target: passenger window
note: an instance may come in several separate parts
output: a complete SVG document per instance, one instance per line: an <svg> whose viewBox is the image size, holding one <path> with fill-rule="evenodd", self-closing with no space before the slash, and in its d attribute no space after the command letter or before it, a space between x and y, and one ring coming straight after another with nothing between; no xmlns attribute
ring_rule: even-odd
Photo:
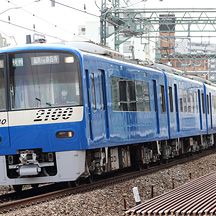
<svg viewBox="0 0 216 216"><path fill-rule="evenodd" d="M184 111L183 112L187 113L187 90L183 90L183 109Z"/></svg>
<svg viewBox="0 0 216 216"><path fill-rule="evenodd" d="M191 104L190 91L187 91L187 107L188 113L191 113Z"/></svg>
<svg viewBox="0 0 216 216"><path fill-rule="evenodd" d="M209 95L207 95L207 114L209 114Z"/></svg>
<svg viewBox="0 0 216 216"><path fill-rule="evenodd" d="M127 84L128 84L128 88L129 102L129 111L136 111L136 98L135 85L135 81L128 81Z"/></svg>
<svg viewBox="0 0 216 216"><path fill-rule="evenodd" d="M172 88L170 85L168 89L169 93L168 91L169 97L169 102L170 108L170 112L173 112L173 99L172 92Z"/></svg>
<svg viewBox="0 0 216 216"><path fill-rule="evenodd" d="M160 97L161 107L161 111L162 113L166 112L166 108L165 95L165 90L164 85L160 85Z"/></svg>
<svg viewBox="0 0 216 216"><path fill-rule="evenodd" d="M122 78L114 77L111 76L111 83L112 101L113 111L150 111L150 107L149 88L149 83L141 81L136 81Z"/></svg>
<svg viewBox="0 0 216 216"><path fill-rule="evenodd" d="M118 82L119 78L117 77L112 77L111 75L111 85L112 101L112 106L114 111L120 111L119 100L119 87L118 83L119 84Z"/></svg>
<svg viewBox="0 0 216 216"><path fill-rule="evenodd" d="M143 82L144 90L144 100L145 110L143 111L150 111L150 105L149 90L149 83L145 82Z"/></svg>
<svg viewBox="0 0 216 216"><path fill-rule="evenodd" d="M183 90L181 89L179 89L179 95L180 107L180 111L183 112Z"/></svg>
<svg viewBox="0 0 216 216"><path fill-rule="evenodd" d="M101 110L104 110L104 100L103 96L104 92L103 85L102 75L100 74L98 78L99 83L99 87L100 101Z"/></svg>
<svg viewBox="0 0 216 216"><path fill-rule="evenodd" d="M213 112L216 113L216 97L214 96L212 96L212 102Z"/></svg>
<svg viewBox="0 0 216 216"><path fill-rule="evenodd" d="M143 82L139 81L136 81L136 93L137 107L137 111L145 111L144 104L144 89Z"/></svg>
<svg viewBox="0 0 216 216"><path fill-rule="evenodd" d="M202 105L203 113L205 113L205 108L204 97L204 93L202 93Z"/></svg>
<svg viewBox="0 0 216 216"><path fill-rule="evenodd" d="M96 110L96 106L95 91L95 86L94 79L94 75L92 72L91 74L90 77L91 75L91 80L92 94L93 109L94 110Z"/></svg>
<svg viewBox="0 0 216 216"><path fill-rule="evenodd" d="M194 102L193 91L190 91L190 95L191 107L191 113L194 113Z"/></svg>
<svg viewBox="0 0 216 216"><path fill-rule="evenodd" d="M198 112L197 101L197 94L198 93L194 92L194 97L193 95L194 101L194 113L197 113Z"/></svg>
<svg viewBox="0 0 216 216"><path fill-rule="evenodd" d="M119 88L120 104L120 110L123 111L128 111L127 96L127 82L124 80L119 80Z"/></svg>

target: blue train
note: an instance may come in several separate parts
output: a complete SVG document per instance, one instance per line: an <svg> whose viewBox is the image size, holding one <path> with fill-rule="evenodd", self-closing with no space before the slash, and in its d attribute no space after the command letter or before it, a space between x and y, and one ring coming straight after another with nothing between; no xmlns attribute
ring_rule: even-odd
<svg viewBox="0 0 216 216"><path fill-rule="evenodd" d="M87 178L91 180L93 175L97 175L132 166L136 166L141 169L150 163L168 159L185 153L198 151L213 146L215 142L216 122L216 86L154 68L147 67L123 60L121 54L90 43L68 43L66 44L30 44L22 46L4 48L0 50L0 181L0 185L13 185L15 190L21 190L23 184L37 185L41 183L66 181L78 184L80 178Z"/></svg>

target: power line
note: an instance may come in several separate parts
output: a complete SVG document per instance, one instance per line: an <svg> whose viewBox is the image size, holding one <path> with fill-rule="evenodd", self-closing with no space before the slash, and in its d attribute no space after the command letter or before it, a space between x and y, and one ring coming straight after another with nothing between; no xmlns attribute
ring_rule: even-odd
<svg viewBox="0 0 216 216"><path fill-rule="evenodd" d="M58 39L62 41L67 41L61 38L50 35L45 33L30 29L26 27L22 26L9 22L2 20L0 20L0 22L1 22L12 25L16 27L24 29L30 31L44 35L52 38Z"/></svg>
<svg viewBox="0 0 216 216"><path fill-rule="evenodd" d="M24 9L22 8L24 7L19 7L19 6L11 2L8 2L11 4L15 6L17 6L24 11L29 14L30 14L35 17L44 22L49 24L50 25L54 26L54 27L69 33L72 34L74 34L74 32L69 31L61 27L57 26L57 25L46 20L28 11ZM35 2L36 1L32 2L35 3Z"/></svg>
<svg viewBox="0 0 216 216"><path fill-rule="evenodd" d="M124 3L128 6L126 7L122 7L125 8L133 7L138 4L143 3L143 0L140 1L133 4L132 4L130 0L128 0L130 1L126 3L125 0L124 1ZM129 2L130 4L131 5L128 4Z"/></svg>
<svg viewBox="0 0 216 216"><path fill-rule="evenodd" d="M55 0L50 0L51 2L55 2L55 3L68 8L81 12L95 17L99 18L101 17L92 13L86 12L85 10L81 10L70 6L56 1L57 0L53 1Z"/></svg>

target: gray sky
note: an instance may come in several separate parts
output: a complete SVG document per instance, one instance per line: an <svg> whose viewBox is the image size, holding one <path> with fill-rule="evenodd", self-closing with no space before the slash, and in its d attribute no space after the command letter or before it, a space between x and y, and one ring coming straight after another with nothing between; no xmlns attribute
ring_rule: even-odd
<svg viewBox="0 0 216 216"><path fill-rule="evenodd" d="M0 15L0 33L7 39L9 43L14 44L14 40L10 38L13 36L16 40L17 44L21 44L25 43L27 33L33 35L34 32L28 30L35 30L47 35L51 35L57 38L47 37L48 41L57 41L60 39L72 41L74 34L77 34L78 26L86 23L86 21L99 21L98 17L100 14L99 8L101 5L101 0L55 0L58 2L67 6L64 6L56 3L55 7L52 8L50 0L1 0ZM145 1L139 0L124 0L125 4L121 5L124 6L128 5L132 8L146 7L144 8L212 8L216 7L216 3L211 0L199 1L193 0L182 0L178 1L174 0L165 0L161 1L157 0L149 0ZM71 8L71 7L84 11L84 6L85 5L87 14ZM91 13L92 15L88 15L87 13ZM8 23L10 18L10 24ZM107 0L108 4L109 0Z"/></svg>

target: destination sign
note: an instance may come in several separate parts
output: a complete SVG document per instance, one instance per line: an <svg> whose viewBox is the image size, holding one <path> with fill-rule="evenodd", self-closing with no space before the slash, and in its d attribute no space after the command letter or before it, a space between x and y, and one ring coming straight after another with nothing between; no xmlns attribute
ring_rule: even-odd
<svg viewBox="0 0 216 216"><path fill-rule="evenodd" d="M55 64L59 64L59 56L57 55L53 55L55 56L45 56L35 57L31 57L31 65L40 65Z"/></svg>
<svg viewBox="0 0 216 216"><path fill-rule="evenodd" d="M15 67L19 67L23 66L23 58L13 58L12 61L12 66Z"/></svg>

